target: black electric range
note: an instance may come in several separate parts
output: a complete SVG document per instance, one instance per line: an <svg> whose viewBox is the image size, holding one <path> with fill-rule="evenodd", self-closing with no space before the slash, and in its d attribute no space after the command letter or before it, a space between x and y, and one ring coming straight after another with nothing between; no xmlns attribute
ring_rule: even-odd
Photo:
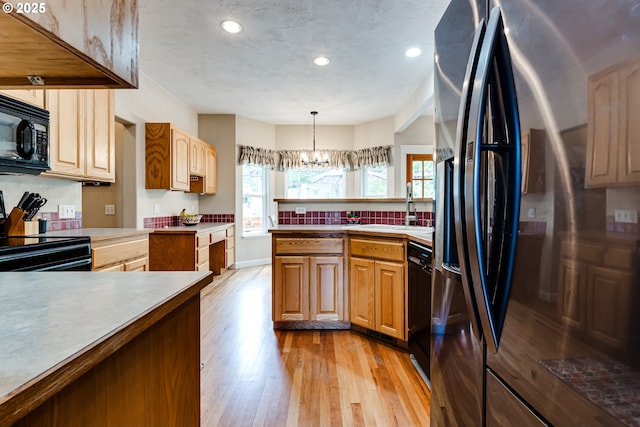
<svg viewBox="0 0 640 427"><path fill-rule="evenodd" d="M0 237L0 271L91 271L91 249L89 237L48 237L31 236L27 237Z"/></svg>

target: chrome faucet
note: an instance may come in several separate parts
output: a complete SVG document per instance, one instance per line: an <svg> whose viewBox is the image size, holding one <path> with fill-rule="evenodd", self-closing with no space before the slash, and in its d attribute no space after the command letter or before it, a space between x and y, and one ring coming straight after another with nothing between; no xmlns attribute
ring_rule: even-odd
<svg viewBox="0 0 640 427"><path fill-rule="evenodd" d="M406 182L406 206L405 225L408 226L411 224L411 221L416 221L417 217L413 200L412 186L412 182Z"/></svg>

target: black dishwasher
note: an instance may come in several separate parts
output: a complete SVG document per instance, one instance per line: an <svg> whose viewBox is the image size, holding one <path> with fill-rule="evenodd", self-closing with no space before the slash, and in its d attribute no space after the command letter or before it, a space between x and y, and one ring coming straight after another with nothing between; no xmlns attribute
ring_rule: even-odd
<svg viewBox="0 0 640 427"><path fill-rule="evenodd" d="M431 300L432 254L432 249L424 245L409 241L407 250L408 262L408 311L409 333L408 342L410 350L418 364L429 380L430 377L430 358Z"/></svg>

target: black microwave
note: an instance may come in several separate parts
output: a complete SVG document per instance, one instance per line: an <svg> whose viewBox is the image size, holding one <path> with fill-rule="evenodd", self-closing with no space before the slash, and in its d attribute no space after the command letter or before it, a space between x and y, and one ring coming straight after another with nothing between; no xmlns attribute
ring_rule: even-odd
<svg viewBox="0 0 640 427"><path fill-rule="evenodd" d="M37 175L43 171L50 170L49 163L49 111L11 98L0 94L0 174L28 174Z"/></svg>

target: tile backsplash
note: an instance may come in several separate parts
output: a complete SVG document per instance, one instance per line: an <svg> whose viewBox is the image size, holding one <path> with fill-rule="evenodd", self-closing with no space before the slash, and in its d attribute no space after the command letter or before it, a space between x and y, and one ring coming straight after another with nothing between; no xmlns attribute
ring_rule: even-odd
<svg viewBox="0 0 640 427"><path fill-rule="evenodd" d="M373 224L404 225L406 211L358 211L352 210L350 211L308 211L304 214L298 214L294 211L280 211L278 217L278 224L287 225L316 225L339 224L347 224L347 212L360 217L360 224ZM426 226L428 220L432 221L433 226L434 214L431 212L416 212L417 220L413 224L421 226Z"/></svg>
<svg viewBox="0 0 640 427"><path fill-rule="evenodd" d="M58 212L39 212L36 218L43 218L47 220L47 231L53 231L66 230L77 229L82 228L82 212L76 210L75 218L71 219L60 219Z"/></svg>
<svg viewBox="0 0 640 427"><path fill-rule="evenodd" d="M176 216L148 217L143 219L143 227L146 228L155 228L153 229L168 227L179 226L181 225L180 216L174 215ZM201 221L201 223L235 223L235 214L203 214Z"/></svg>

